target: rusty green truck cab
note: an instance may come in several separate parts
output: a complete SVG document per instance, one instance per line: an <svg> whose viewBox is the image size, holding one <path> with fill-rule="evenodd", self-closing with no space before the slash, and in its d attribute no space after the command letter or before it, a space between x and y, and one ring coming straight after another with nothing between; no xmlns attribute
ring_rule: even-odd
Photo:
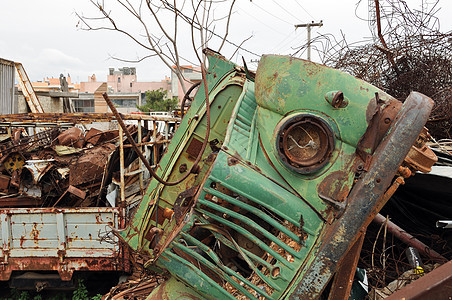
<svg viewBox="0 0 452 300"><path fill-rule="evenodd" d="M184 182L173 186L164 185L152 180L127 229L120 234L131 248L148 258L145 266L157 272L166 273L171 278L150 294L149 299L175 299L181 297L207 299L283 299L288 298L311 299L319 296L336 271L342 258L354 243L359 234L381 207L382 197L426 122L433 102L419 94L412 94L403 105L376 87L339 71L307 61L281 56L263 56L255 75L210 51L207 83L210 111L211 129L200 164ZM190 169L199 153L206 136L206 110L204 89L202 85L159 165L157 173L170 182L182 177Z"/></svg>

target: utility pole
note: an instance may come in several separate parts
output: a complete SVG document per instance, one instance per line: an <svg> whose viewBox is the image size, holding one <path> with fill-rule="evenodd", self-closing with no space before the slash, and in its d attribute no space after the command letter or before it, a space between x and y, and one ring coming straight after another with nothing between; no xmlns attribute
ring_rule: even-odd
<svg viewBox="0 0 452 300"><path fill-rule="evenodd" d="M311 27L315 27L316 26L320 27L323 26L323 21L321 21L318 23L314 23L314 21L310 22L312 23L301 24L295 25L295 28L302 27L306 27L307 29L307 41L308 39L307 48L307 60L311 61Z"/></svg>

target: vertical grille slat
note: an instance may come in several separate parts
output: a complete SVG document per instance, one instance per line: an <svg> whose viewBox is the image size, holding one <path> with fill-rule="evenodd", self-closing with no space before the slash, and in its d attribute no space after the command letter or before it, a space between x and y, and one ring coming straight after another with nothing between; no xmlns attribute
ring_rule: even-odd
<svg viewBox="0 0 452 300"><path fill-rule="evenodd" d="M260 265L267 268L268 269L272 269L274 266L260 257L251 252L246 249L241 248L243 249L242 250L248 257L259 265ZM214 236L218 239L229 248L233 250L234 250L234 245L226 238L224 236L217 233L213 232ZM200 216L196 216L199 220L205 224L209 224L207 223L209 222Z"/></svg>
<svg viewBox="0 0 452 300"><path fill-rule="evenodd" d="M247 116L242 115L240 112L237 115L237 120L236 118L235 124L241 123L248 128L249 131L251 128L252 120L248 119Z"/></svg>
<svg viewBox="0 0 452 300"><path fill-rule="evenodd" d="M216 273L221 276L221 278L227 281L237 289L241 291L244 294L251 299L257 299L243 287L229 276L227 276L228 271L222 269L224 268L227 269L229 268L219 265L215 265L201 255L182 244L178 243L175 243L174 246L175 247L195 258L195 259L199 261L203 264L210 267ZM229 269L229 274L235 277L245 283L250 287L254 286L259 292L259 287L256 287L247 280L237 273ZM263 294L262 295L269 299L271 299L269 295Z"/></svg>
<svg viewBox="0 0 452 300"><path fill-rule="evenodd" d="M213 259L216 264L224 271L228 273L229 275L236 276L237 273L232 270L224 265L221 260L215 253L214 251L207 246L201 243L201 242L187 234L183 233L182 236L185 239L201 249L202 250ZM259 272L259 276L262 280L266 282L266 284L276 290L281 290L278 286L267 279L266 276ZM238 278L254 289L255 291L260 292L258 287L254 285L246 279L242 277Z"/></svg>
<svg viewBox="0 0 452 300"><path fill-rule="evenodd" d="M249 138L250 132L245 129L244 129L240 126L235 126L234 129L235 130L239 132L245 136L247 138Z"/></svg>
<svg viewBox="0 0 452 300"><path fill-rule="evenodd" d="M203 190L208 193L239 207L244 209L252 213L277 229L281 231L286 235L296 241L300 240L298 236L287 228L282 224L260 210L259 210L254 207L232 197L222 193L214 189L210 188L204 188ZM297 224L292 224L298 227L301 225Z"/></svg>
<svg viewBox="0 0 452 300"><path fill-rule="evenodd" d="M212 202L201 199L199 199L199 203L226 214L240 220L243 223L255 229L260 233L280 247L293 256L297 256L298 253L292 248L280 240L272 234L263 228L258 224L245 216L230 210L226 208ZM244 228L241 230L245 230Z"/></svg>
<svg viewBox="0 0 452 300"><path fill-rule="evenodd" d="M202 274L203 280L212 280L200 270L199 270L197 266L194 265L190 262L178 255L170 251L166 251L162 253L162 256L169 261L178 261L182 263L183 265L187 265L191 267L189 268L195 269ZM225 276L225 280L233 286L239 291L246 296L251 299L257 299L243 287L232 279L227 276ZM216 269L215 265L214 265L208 261L204 260L203 261L207 262L205 266L210 268L210 269L214 270ZM232 295L227 294L229 293L224 293L225 297L227 297L231 299L235 299L236 298Z"/></svg>
<svg viewBox="0 0 452 300"><path fill-rule="evenodd" d="M214 214L202 209L196 209L201 213L213 219L218 222L223 224L239 232L249 239L258 246L265 251L270 254L270 255L288 268L293 270L293 266L283 257L277 252L263 242L248 231L239 226L234 223L224 219Z"/></svg>
<svg viewBox="0 0 452 300"><path fill-rule="evenodd" d="M244 197L256 204L257 204L261 205L267 209L272 210L273 208L269 206L268 205L268 204L261 201L260 201L251 195L247 194L242 191L219 179L214 176L211 175L210 178L211 181L216 182L220 184L224 187L231 191ZM283 219L284 219L295 225L300 223L298 223L298 221L280 212L279 211L279 216ZM315 235L315 230L312 229L307 227L308 226L303 226L303 231L304 231L310 235Z"/></svg>

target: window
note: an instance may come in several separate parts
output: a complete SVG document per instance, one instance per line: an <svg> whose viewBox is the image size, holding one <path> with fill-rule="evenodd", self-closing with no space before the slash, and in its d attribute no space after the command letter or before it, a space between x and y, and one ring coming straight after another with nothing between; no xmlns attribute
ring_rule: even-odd
<svg viewBox="0 0 452 300"><path fill-rule="evenodd" d="M72 102L74 106L76 112L88 113L95 112L94 103L94 99L72 99Z"/></svg>
<svg viewBox="0 0 452 300"><path fill-rule="evenodd" d="M132 82L130 82L130 88L132 88Z"/></svg>
<svg viewBox="0 0 452 300"><path fill-rule="evenodd" d="M127 108L131 108L136 107L137 101L137 99L112 99L113 104L118 107Z"/></svg>
<svg viewBox="0 0 452 300"><path fill-rule="evenodd" d="M121 78L119 76L118 78L118 83L122 82L121 81Z"/></svg>

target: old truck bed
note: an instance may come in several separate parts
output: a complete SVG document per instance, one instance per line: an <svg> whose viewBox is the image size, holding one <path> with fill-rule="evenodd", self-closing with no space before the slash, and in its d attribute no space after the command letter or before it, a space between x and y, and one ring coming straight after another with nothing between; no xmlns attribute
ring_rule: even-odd
<svg viewBox="0 0 452 300"><path fill-rule="evenodd" d="M0 266L0 280L9 280L12 271L58 271L62 280L70 280L74 271L126 271L127 266L122 259L123 255L115 237L111 233L112 228L118 229L119 215L119 208L113 208L105 207L103 208L9 208L0 210L1 221L0 226L1 235L0 240L1 249Z"/></svg>

